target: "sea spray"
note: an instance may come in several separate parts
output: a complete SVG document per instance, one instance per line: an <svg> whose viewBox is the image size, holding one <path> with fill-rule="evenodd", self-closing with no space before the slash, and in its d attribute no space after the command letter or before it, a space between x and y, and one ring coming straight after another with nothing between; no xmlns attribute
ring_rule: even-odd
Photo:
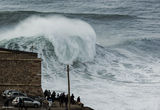
<svg viewBox="0 0 160 110"><path fill-rule="evenodd" d="M0 39L4 39L20 37L22 36L25 37L33 37L43 36L46 38L54 45L55 53L58 59L61 63L67 64L71 64L75 61L79 61L84 62L88 61L93 60L95 53L96 35L92 27L87 23L81 20L75 19L70 19L65 17L59 16L52 16L44 17L36 16L32 16L22 21L16 26L11 30L9 30L5 32L0 35L1 37Z"/></svg>

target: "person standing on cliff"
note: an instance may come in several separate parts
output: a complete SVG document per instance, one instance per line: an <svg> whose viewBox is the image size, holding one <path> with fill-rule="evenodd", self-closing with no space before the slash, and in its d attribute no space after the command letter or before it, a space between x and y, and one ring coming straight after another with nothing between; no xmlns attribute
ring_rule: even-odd
<svg viewBox="0 0 160 110"><path fill-rule="evenodd" d="M52 101L56 100L55 99L56 93L54 90L51 95Z"/></svg>
<svg viewBox="0 0 160 110"><path fill-rule="evenodd" d="M74 97L73 93L71 96L71 104L75 104Z"/></svg>
<svg viewBox="0 0 160 110"><path fill-rule="evenodd" d="M80 103L80 95L77 99L77 103Z"/></svg>
<svg viewBox="0 0 160 110"><path fill-rule="evenodd" d="M77 104L81 106L82 108L84 106L83 103L80 102L80 95L77 99Z"/></svg>
<svg viewBox="0 0 160 110"><path fill-rule="evenodd" d="M67 110L68 99L68 95L69 94L65 95L65 99L64 99L66 110Z"/></svg>
<svg viewBox="0 0 160 110"><path fill-rule="evenodd" d="M48 93L48 91L46 89L44 92L45 99Z"/></svg>
<svg viewBox="0 0 160 110"><path fill-rule="evenodd" d="M48 92L47 96L50 97L51 95L51 91L49 89Z"/></svg>

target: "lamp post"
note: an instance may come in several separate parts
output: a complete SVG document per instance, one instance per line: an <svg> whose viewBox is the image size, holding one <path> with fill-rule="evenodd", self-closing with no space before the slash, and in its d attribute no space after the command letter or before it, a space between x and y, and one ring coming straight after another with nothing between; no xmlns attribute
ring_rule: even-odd
<svg viewBox="0 0 160 110"><path fill-rule="evenodd" d="M67 65L67 71L68 83L68 110L70 110L70 83L69 70L69 65Z"/></svg>

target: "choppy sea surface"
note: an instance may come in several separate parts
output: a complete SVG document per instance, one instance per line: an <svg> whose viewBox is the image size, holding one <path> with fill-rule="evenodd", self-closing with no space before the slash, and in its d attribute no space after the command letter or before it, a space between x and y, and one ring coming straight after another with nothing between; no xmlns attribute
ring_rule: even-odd
<svg viewBox="0 0 160 110"><path fill-rule="evenodd" d="M76 97L81 95L81 99L84 104L98 110L160 110L160 0L82 0L25 0L0 0L0 47L25 51L32 51L38 53L39 57L43 59L42 66L42 85L43 89L47 89L59 91L65 91L67 94L67 87L66 64L70 64L71 92L75 94Z"/></svg>

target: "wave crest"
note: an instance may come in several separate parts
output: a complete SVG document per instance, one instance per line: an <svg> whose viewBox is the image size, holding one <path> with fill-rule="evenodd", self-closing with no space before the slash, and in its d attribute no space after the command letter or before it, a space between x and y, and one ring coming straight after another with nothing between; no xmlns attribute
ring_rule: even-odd
<svg viewBox="0 0 160 110"><path fill-rule="evenodd" d="M19 37L24 36L22 37L42 36L46 37L54 45L55 53L61 63L68 64L72 64L73 62L78 60L82 62L85 62L93 59L95 54L96 35L92 27L87 23L81 20L75 19L70 19L65 17L59 16L52 16L44 17L36 16L32 16L21 22L13 29L1 34L0 36L4 36L0 39L11 38Z"/></svg>

